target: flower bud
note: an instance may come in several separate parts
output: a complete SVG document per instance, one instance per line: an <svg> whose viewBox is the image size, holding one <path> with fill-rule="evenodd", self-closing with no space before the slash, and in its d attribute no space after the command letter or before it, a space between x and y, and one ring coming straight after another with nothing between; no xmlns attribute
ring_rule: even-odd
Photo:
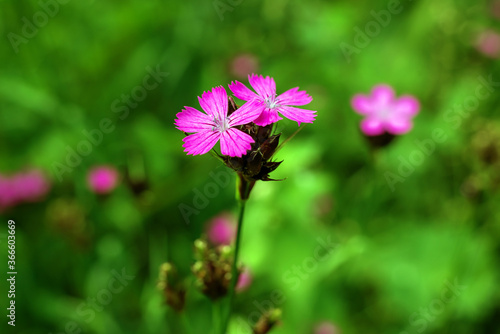
<svg viewBox="0 0 500 334"><path fill-rule="evenodd" d="M277 309L275 308L270 310L263 314L253 328L253 333L256 334L264 334L269 333L272 328L280 321L282 316L282 312L281 309Z"/></svg>
<svg viewBox="0 0 500 334"><path fill-rule="evenodd" d="M159 280L157 284L158 289L163 292L165 303L173 309L178 312L182 311L184 309L185 301L186 290L182 281L177 273L176 269L172 264L167 262L162 264L159 271Z"/></svg>
<svg viewBox="0 0 500 334"><path fill-rule="evenodd" d="M196 278L196 286L199 287L202 293L212 300L217 300L223 297L227 294L231 280L231 276L232 264L234 255L231 247L227 245L223 245L215 247L209 245L205 243L206 248L205 251L197 254L198 261L193 264L191 269ZM199 245L201 240L197 240Z"/></svg>

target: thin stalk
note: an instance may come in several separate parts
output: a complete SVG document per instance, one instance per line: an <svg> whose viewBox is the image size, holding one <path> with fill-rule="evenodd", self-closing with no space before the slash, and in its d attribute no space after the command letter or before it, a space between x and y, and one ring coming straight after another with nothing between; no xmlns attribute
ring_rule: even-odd
<svg viewBox="0 0 500 334"><path fill-rule="evenodd" d="M180 315L183 326L186 332L186 333L191 334L193 333L192 328L185 312L185 311L180 314Z"/></svg>
<svg viewBox="0 0 500 334"><path fill-rule="evenodd" d="M213 325L214 333L217 334L221 332L221 318L223 317L222 306L220 301L216 301L212 303L213 319Z"/></svg>
<svg viewBox="0 0 500 334"><path fill-rule="evenodd" d="M239 251L241 240L241 234L246 201L241 199L239 201L240 208L237 228L236 237L234 256L232 267L231 276L231 280L229 288L229 292L228 309L225 318L223 322L223 326L221 334L225 334L227 330L231 314L236 285L238 277L238 270L237 266L238 262ZM245 195L248 195L248 182L246 185Z"/></svg>

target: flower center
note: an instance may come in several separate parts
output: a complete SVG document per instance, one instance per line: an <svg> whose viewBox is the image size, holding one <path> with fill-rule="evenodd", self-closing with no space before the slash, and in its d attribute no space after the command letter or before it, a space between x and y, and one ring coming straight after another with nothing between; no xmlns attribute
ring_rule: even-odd
<svg viewBox="0 0 500 334"><path fill-rule="evenodd" d="M379 119L383 120L387 120L391 118L391 116L392 112L391 112L390 108L384 107L379 110L377 114Z"/></svg>
<svg viewBox="0 0 500 334"><path fill-rule="evenodd" d="M278 100L276 99L276 95L272 95L274 96L269 96L269 97L265 99L266 107L272 109L276 107L279 107Z"/></svg>
<svg viewBox="0 0 500 334"><path fill-rule="evenodd" d="M212 127L212 131L224 132L229 128L228 119L228 118L221 119L214 117L213 121L215 125Z"/></svg>

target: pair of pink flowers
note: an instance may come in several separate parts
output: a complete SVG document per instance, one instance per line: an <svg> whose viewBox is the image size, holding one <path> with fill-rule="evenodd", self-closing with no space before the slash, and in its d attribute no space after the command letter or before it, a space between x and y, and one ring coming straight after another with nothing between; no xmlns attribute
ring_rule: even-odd
<svg viewBox="0 0 500 334"><path fill-rule="evenodd" d="M183 138L185 152L194 155L204 154L210 151L219 140L222 155L234 157L241 157L250 149L254 139L236 127L254 122L257 126L265 126L281 120L280 114L284 117L300 123L312 123L316 116L314 111L292 107L305 105L311 102L312 98L304 91L299 91L297 86L279 95L276 94L276 85L273 78L251 74L249 78L249 83L255 91L254 92L238 81L233 82L228 86L237 98L247 102L232 113L228 115L228 96L225 88L221 86L213 88L211 92L204 92L199 99L200 106L205 113L201 112L194 108L186 106L182 112L178 113L175 122L177 129L187 133L194 133Z"/></svg>

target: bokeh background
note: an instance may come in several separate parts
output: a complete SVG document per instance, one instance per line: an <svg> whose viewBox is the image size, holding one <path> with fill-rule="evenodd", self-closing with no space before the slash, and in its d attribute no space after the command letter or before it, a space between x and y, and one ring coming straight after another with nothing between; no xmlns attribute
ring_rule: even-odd
<svg viewBox="0 0 500 334"><path fill-rule="evenodd" d="M243 233L241 261L250 269L253 279L249 287L237 295L231 333L248 333L245 325L270 303L283 310L282 322L271 333L312 333L324 321L336 326L336 333L499 333L500 295L498 290L500 237L499 214L500 155L499 84L480 89L485 98L476 98L482 79L500 82L500 2L455 0L435 1L301 1L295 0L237 1L2 1L0 21L0 133L1 213L0 244L2 251L1 309L7 314L7 219L16 221L16 328L10 327L2 314L2 333L188 333L183 326L189 322L192 333L211 333L212 319L211 302L196 289L189 267L194 263L193 242L206 231L207 222L222 213L237 213L233 179L204 202L201 198L216 173L231 172L211 156L186 156L181 146L183 134L172 126L175 116L185 105L199 108L197 96L215 86L239 80L247 84L246 74L254 72L276 78L278 94L298 85L315 99L307 108L317 110L317 119L285 145L275 158L285 160L272 176L286 181L257 183L249 201ZM360 116L353 112L349 101L355 93L367 94L376 83L388 83L399 94L412 94L422 103L412 131L374 154L359 131ZM185 312L181 316L167 306L157 286L160 263L173 262L188 288ZM90 190L87 179L91 168L102 165L115 167L119 174L117 187L104 196ZM375 25L367 39L359 36L377 14L390 8L401 10ZM324 243L335 244L334 251L321 262L313 260L316 248ZM118 293L106 293L124 269L128 278ZM286 120L278 124L284 138L296 131L297 123ZM440 143L431 140L434 130L443 129L446 140ZM417 143L428 140L436 146L425 155ZM412 154L423 157L418 164L402 167ZM391 188L387 175L402 177ZM188 217L179 208L192 207ZM348 56L345 46L357 48ZM271 298L276 289L282 298Z"/></svg>

